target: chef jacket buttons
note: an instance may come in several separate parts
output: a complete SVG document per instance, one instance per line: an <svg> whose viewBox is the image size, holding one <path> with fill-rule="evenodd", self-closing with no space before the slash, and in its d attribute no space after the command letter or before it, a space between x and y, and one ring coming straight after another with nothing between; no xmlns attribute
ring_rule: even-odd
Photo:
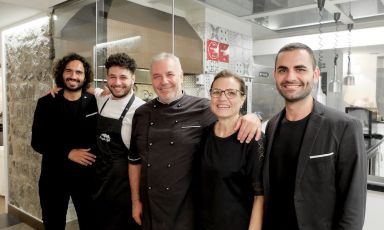
<svg viewBox="0 0 384 230"><path fill-rule="evenodd" d="M167 164L167 168L170 168L172 165L173 164L169 163Z"/></svg>
<svg viewBox="0 0 384 230"><path fill-rule="evenodd" d="M178 123L180 121L176 120L175 123Z"/></svg>
<svg viewBox="0 0 384 230"><path fill-rule="evenodd" d="M147 167L151 167L151 164L149 163L148 162Z"/></svg>
<svg viewBox="0 0 384 230"><path fill-rule="evenodd" d="M178 103L177 107L181 107L183 105L179 104Z"/></svg>
<svg viewBox="0 0 384 230"><path fill-rule="evenodd" d="M150 186L148 186L148 190L151 190L153 188Z"/></svg>
<svg viewBox="0 0 384 230"><path fill-rule="evenodd" d="M171 189L168 187L164 188L168 191Z"/></svg>
<svg viewBox="0 0 384 230"><path fill-rule="evenodd" d="M170 145L174 145L174 142L172 141L171 140Z"/></svg>
<svg viewBox="0 0 384 230"><path fill-rule="evenodd" d="M149 146L152 146L153 145L152 141L150 144L149 142Z"/></svg>
<svg viewBox="0 0 384 230"><path fill-rule="evenodd" d="M156 108L156 105L153 105L153 108Z"/></svg>

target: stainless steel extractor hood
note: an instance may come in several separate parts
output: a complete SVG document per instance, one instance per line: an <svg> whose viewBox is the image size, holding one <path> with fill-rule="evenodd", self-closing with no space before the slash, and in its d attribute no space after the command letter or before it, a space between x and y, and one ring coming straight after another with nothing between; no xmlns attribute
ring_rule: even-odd
<svg viewBox="0 0 384 230"><path fill-rule="evenodd" d="M97 57L98 66L104 65L105 57L113 53L120 52L125 52L135 59L139 68L149 69L152 57L161 52L172 52L172 15L162 11L124 0L113 0L97 1L85 0L75 12L72 8L79 5L67 3L55 7L55 11L62 11L65 19L55 22L55 38L65 41L70 41L70 44L80 44L85 40L97 45L113 43L115 41L120 41L128 38L139 37L138 42L133 46L126 45L110 46L103 47L100 53ZM174 21L175 45L175 53L180 59L183 69L185 73L203 73L203 42L190 24L183 17L175 16ZM64 14L69 10L73 15ZM96 7L96 4L104 4L101 6Z"/></svg>
<svg viewBox="0 0 384 230"><path fill-rule="evenodd" d="M141 36L140 42L131 49L125 46L125 51L136 60L139 68L149 69L151 60L153 56L161 52L172 52L172 15L162 11L123 0L112 1L107 14L106 40L109 41L117 40L128 37ZM175 16L174 21L175 45L175 53L180 59L183 69L185 73L203 73L203 42L190 24L183 17Z"/></svg>

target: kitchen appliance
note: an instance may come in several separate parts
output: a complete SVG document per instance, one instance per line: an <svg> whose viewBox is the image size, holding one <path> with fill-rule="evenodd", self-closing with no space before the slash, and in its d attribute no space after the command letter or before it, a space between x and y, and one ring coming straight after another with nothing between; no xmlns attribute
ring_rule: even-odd
<svg viewBox="0 0 384 230"><path fill-rule="evenodd" d="M248 78L245 78L246 95L247 95L246 99L240 110L241 114L245 114L253 112L252 111L252 83L248 81Z"/></svg>
<svg viewBox="0 0 384 230"><path fill-rule="evenodd" d="M278 92L276 88L275 81L273 75L273 67L258 65L255 64L253 67L253 71L252 75L255 77L252 80L252 112L256 112L262 116L264 121L268 120L275 114L281 111L285 107L284 100Z"/></svg>
<svg viewBox="0 0 384 230"><path fill-rule="evenodd" d="M372 123L374 119L375 113L370 110L366 108L358 107L346 107L345 110L345 112L361 121L363 127L363 131L364 137L372 138L371 137L376 133L375 129L373 132L373 128Z"/></svg>
<svg viewBox="0 0 384 230"><path fill-rule="evenodd" d="M138 97L147 102L151 100L157 96L152 86L150 72L148 69L138 68L135 72L135 93Z"/></svg>

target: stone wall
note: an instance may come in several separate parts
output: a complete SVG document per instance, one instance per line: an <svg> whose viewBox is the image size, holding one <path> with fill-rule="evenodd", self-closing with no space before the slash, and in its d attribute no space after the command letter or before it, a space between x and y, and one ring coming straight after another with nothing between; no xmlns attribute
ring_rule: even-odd
<svg viewBox="0 0 384 230"><path fill-rule="evenodd" d="M52 52L48 18L46 17L14 28L6 31L4 38L6 57L6 99L8 114L7 118L8 126L8 152L9 156L8 160L9 170L9 204L14 206L37 218L41 219L41 214L38 193L38 180L40 173L40 165L41 157L38 153L34 152L30 145L31 139L31 129L35 107L38 98L45 94L52 86L51 70L52 62Z"/></svg>

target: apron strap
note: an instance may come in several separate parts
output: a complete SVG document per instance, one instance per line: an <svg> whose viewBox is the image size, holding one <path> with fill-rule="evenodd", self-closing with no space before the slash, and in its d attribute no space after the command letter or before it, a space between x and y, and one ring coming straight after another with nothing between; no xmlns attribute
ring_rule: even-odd
<svg viewBox="0 0 384 230"><path fill-rule="evenodd" d="M124 110L120 116L119 120L122 121L120 120L124 120L123 119L131 106L135 99L135 94L132 94L132 95ZM106 104L110 98L108 98L105 102L100 110L101 111L98 113L102 114L101 113L104 108Z"/></svg>
<svg viewBox="0 0 384 230"><path fill-rule="evenodd" d="M106 104L110 98L107 98L107 99L104 103L102 107L99 112L100 115L101 113L104 108Z"/></svg>
<svg viewBox="0 0 384 230"><path fill-rule="evenodd" d="M124 110L121 115L119 120L123 120L126 114L131 106L135 99L135 94L132 94L131 98L127 104Z"/></svg>

